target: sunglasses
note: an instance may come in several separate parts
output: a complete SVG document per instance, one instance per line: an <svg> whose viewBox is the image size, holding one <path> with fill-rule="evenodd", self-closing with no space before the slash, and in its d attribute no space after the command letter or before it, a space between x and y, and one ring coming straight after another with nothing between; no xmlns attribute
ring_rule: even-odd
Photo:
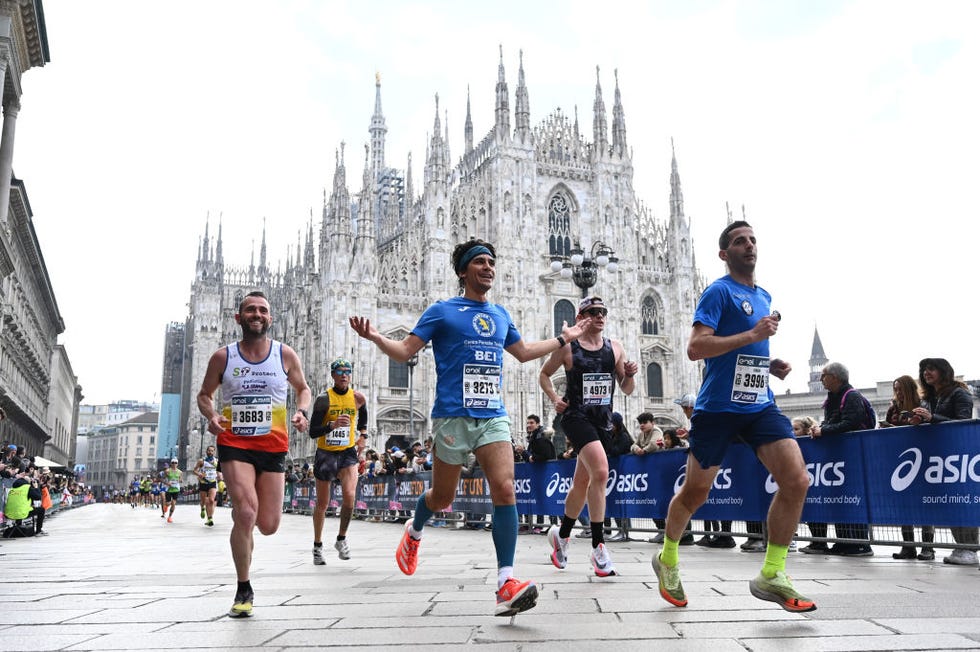
<svg viewBox="0 0 980 652"><path fill-rule="evenodd" d="M585 314L594 317L601 316L605 317L608 314L608 310L605 308L591 308L587 310L586 309Z"/></svg>
<svg viewBox="0 0 980 652"><path fill-rule="evenodd" d="M337 369L332 371L332 373L337 375L340 376L349 376L352 374L352 370L348 369Z"/></svg>

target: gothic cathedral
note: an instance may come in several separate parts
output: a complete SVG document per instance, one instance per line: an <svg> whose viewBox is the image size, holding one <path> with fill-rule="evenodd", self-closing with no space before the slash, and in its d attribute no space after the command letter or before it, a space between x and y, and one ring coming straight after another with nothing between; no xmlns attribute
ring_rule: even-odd
<svg viewBox="0 0 980 652"><path fill-rule="evenodd" d="M672 399L698 390L699 366L686 358L686 345L696 301L705 284L696 266L676 161L672 154L668 219L662 222L634 193L632 161L618 79L615 86L610 129L597 68L591 142L581 133L576 109L573 119L558 109L533 126L522 60L519 65L513 111L501 52L496 87L494 123L483 138L476 142L467 99L463 155L453 164L436 97L434 124L420 185L411 175L411 154L404 172L388 164L380 77L375 82L375 103L358 191L351 192L341 143L329 196L325 193L318 239L312 222L305 237L274 270L268 265L264 229L258 262L235 267L224 262L220 224L213 240L207 224L200 245L187 319L182 407L183 441L196 451L200 442L186 439L200 425L195 399L208 359L216 349L241 337L233 316L243 295L259 288L270 298L274 322L270 334L298 351L314 396L329 387L329 361L340 355L353 361L353 385L368 397L370 445L379 447L394 434L415 441L431 434L429 412L435 384L434 362L428 349L407 365L391 361L351 330L346 319L353 314L368 316L381 332L396 339L406 336L429 303L457 294L457 282L449 263L454 245L473 236L495 243L498 265L491 300L506 306L523 336L531 341L555 336L564 321L572 322L581 296L596 294L609 306L607 336L622 340L628 357L641 363L633 396L615 395L614 404L632 430L636 415L649 410L664 425L683 423L683 415ZM502 390L516 440L523 439L525 416L537 413L548 426L556 414L536 382L542 361L522 363L506 358ZM312 458L313 441L294 432L290 454L293 459ZM589 280L560 269L577 250L584 254ZM618 264L598 267L599 253ZM559 392L564 380L554 377Z"/></svg>

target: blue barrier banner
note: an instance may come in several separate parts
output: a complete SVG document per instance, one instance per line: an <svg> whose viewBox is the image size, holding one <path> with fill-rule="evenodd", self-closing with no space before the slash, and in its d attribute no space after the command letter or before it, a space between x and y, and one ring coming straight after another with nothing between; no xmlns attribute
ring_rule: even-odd
<svg viewBox="0 0 980 652"><path fill-rule="evenodd" d="M431 473L427 471L402 477L407 479L392 478L393 490L390 495L389 509L396 510L409 510L414 511L418 498L429 488Z"/></svg>
<svg viewBox="0 0 980 652"><path fill-rule="evenodd" d="M805 462L810 482L802 517L803 522L871 523L867 498L865 450L875 431L860 431L860 432L831 435L814 439L806 438L798 440ZM770 475L766 480L766 492L774 493L775 486Z"/></svg>
<svg viewBox="0 0 980 652"><path fill-rule="evenodd" d="M801 521L903 525L980 526L980 420L864 431L799 441L811 482ZM629 455L610 459L610 473L606 488L608 517L664 518L670 500L684 481L688 454L681 449L639 456ZM717 474L707 502L693 515L695 519L753 521L764 520L777 486L748 445L736 444L730 446ZM574 472L576 460L559 460L536 464L515 465L515 491L519 514L562 515ZM431 471L404 477L359 480L358 508L413 510L417 497L429 487ZM461 479L450 511L492 514L488 485L481 470ZM292 502L297 508L310 501L298 485Z"/></svg>
<svg viewBox="0 0 980 652"><path fill-rule="evenodd" d="M911 426L883 429L864 433L865 449L868 456L868 501L873 523L952 526L980 526L980 424L976 421L958 421L932 425Z"/></svg>
<svg viewBox="0 0 980 652"><path fill-rule="evenodd" d="M730 445L714 479L711 491L705 504L695 512L693 518L713 520L735 520L758 521L765 520L771 500L771 494L775 492L776 487L770 480L767 488L767 472L750 446L742 443ZM678 489L683 482L683 476L675 483Z"/></svg>
<svg viewBox="0 0 980 652"><path fill-rule="evenodd" d="M629 455L611 458L609 476L606 487L607 505L607 516L618 518L631 517L644 518L661 518L665 516L670 501L683 476L687 457L682 450L669 450L661 453L649 454L643 456Z"/></svg>
<svg viewBox="0 0 980 652"><path fill-rule="evenodd" d="M366 510L388 510L391 499L391 490L395 482L385 475L371 478L362 477L358 483L355 505L355 509Z"/></svg>

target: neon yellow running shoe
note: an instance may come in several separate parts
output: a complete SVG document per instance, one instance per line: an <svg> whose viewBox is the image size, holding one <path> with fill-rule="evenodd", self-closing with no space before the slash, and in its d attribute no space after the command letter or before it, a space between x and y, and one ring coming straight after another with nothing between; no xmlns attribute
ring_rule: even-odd
<svg viewBox="0 0 980 652"><path fill-rule="evenodd" d="M782 571L778 571L773 578L766 578L761 574L754 579L750 581L750 591L754 597L763 600L775 602L787 611L796 613L813 611L817 608L814 602L798 593L794 588L789 577Z"/></svg>
<svg viewBox="0 0 980 652"><path fill-rule="evenodd" d="M662 598L674 606L682 607L686 606L688 602L680 579L679 566L669 567L665 566L660 559L659 553L653 555L651 563L659 582L659 591Z"/></svg>

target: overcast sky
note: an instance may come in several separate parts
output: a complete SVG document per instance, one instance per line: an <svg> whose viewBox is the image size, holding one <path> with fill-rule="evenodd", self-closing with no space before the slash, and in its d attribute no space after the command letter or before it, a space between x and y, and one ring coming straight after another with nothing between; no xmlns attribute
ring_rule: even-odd
<svg viewBox="0 0 980 652"><path fill-rule="evenodd" d="M597 64L610 117L617 68L638 195L662 220L668 215L670 140L675 146L699 266L709 281L723 273L715 245L729 205L737 217L744 208L759 240L758 282L771 292L784 321L770 348L797 368L777 390L805 391L814 326L829 357L847 364L857 387L915 372L920 357L945 357L966 378L980 378L980 352L973 326L980 170L980 39L978 2L635 2L424 2L209 1L161 2L44 0L51 63L26 73L16 137L14 173L26 182L38 237L66 329L62 337L88 404L159 396L165 324L185 319L198 244L210 212L212 233L223 214L225 264L246 265L267 217L270 261L284 259L313 214L319 222L323 189L330 186L339 142L347 142L348 180L358 191L377 72L381 73L388 163L403 168L410 150L419 180L437 92L448 119L453 159L462 153L467 85L471 92L475 139L491 129L500 44L512 101L522 49L533 125L559 107L570 116L577 105L582 131L590 136Z"/></svg>

